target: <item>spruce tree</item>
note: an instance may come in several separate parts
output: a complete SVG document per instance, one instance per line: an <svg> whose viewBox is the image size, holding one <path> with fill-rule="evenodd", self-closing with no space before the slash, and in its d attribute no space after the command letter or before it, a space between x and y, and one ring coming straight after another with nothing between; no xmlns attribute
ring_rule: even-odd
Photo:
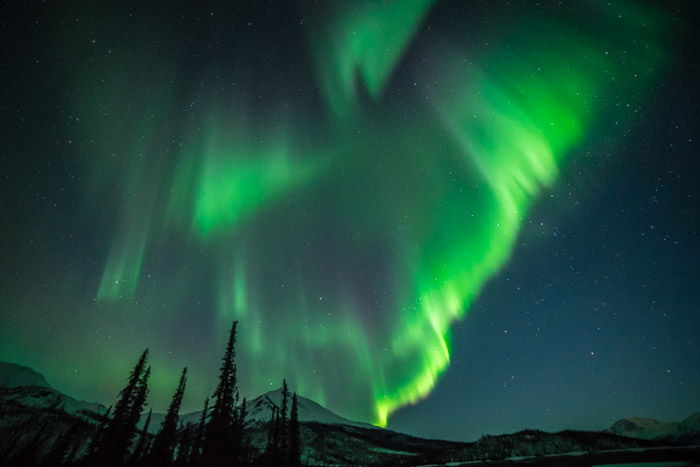
<svg viewBox="0 0 700 467"><path fill-rule="evenodd" d="M120 393L120 397L114 407L113 414L113 422L109 425L115 427L124 423L128 419L128 415L133 407L134 398L136 397L140 383L142 380L149 352L149 349L145 349L139 359L129 376L127 384Z"/></svg>
<svg viewBox="0 0 700 467"><path fill-rule="evenodd" d="M192 450L192 440L193 424L189 422L182 431L178 444L177 450L177 454L175 460L175 465L188 465L191 456Z"/></svg>
<svg viewBox="0 0 700 467"><path fill-rule="evenodd" d="M150 377L151 369L149 366L142 376L137 387L136 394L132 405L128 414L122 435L116 440L115 445L117 455L117 459L124 459L128 453L137 431L137 425L141 418L148 396L150 390L148 385L148 381Z"/></svg>
<svg viewBox="0 0 700 467"><path fill-rule="evenodd" d="M58 466L63 465L66 461L66 457L68 454L71 443L76 436L79 430L79 422L74 422L70 427L62 432L55 440L52 447L43 459L43 465L50 466Z"/></svg>
<svg viewBox="0 0 700 467"><path fill-rule="evenodd" d="M235 397L237 390L235 355L235 343L237 328L237 321L233 321L225 353L222 362L218 384L213 396L215 400L210 421L208 425L203 452L204 461L209 464L227 464L235 461L237 451L236 440L233 435L233 429L235 402Z"/></svg>
<svg viewBox="0 0 700 467"><path fill-rule="evenodd" d="M148 445L150 442L150 437L148 431L152 417L152 407L149 411L141 433L141 436L132 456L132 461L137 462L141 461L146 455L148 450L147 449Z"/></svg>
<svg viewBox="0 0 700 467"><path fill-rule="evenodd" d="M268 463L273 464L276 457L277 443L278 412L277 407L273 405L271 408L271 413L268 430L267 437L267 445L265 451L264 456Z"/></svg>
<svg viewBox="0 0 700 467"><path fill-rule="evenodd" d="M94 456L97 451L100 447L100 444L104 435L108 428L111 421L111 413L114 406L109 406L106 411L102 416L102 420L98 428L95 432L92 438L91 443L88 450L88 457Z"/></svg>
<svg viewBox="0 0 700 467"><path fill-rule="evenodd" d="M292 398L292 402L289 426L290 437L289 458L289 465L294 466L299 466L301 463L301 450L300 429L300 425L298 417L298 399L295 391Z"/></svg>
<svg viewBox="0 0 700 467"><path fill-rule="evenodd" d="M244 397L240 405L237 410L236 427L236 435L238 438L238 447L240 460L245 464L249 462L250 451L249 440L245 429L247 413L247 399Z"/></svg>
<svg viewBox="0 0 700 467"><path fill-rule="evenodd" d="M106 465L121 464L127 453L136 430L136 425L139 420L148 392L148 378L150 374L150 368L145 369L149 350L145 349L129 376L126 386L120 391L119 398L114 407L112 419L107 419L105 429L101 429L96 440L94 453L91 457L93 462Z"/></svg>
<svg viewBox="0 0 700 467"><path fill-rule="evenodd" d="M200 461L202 454L202 449L204 444L204 440L206 432L207 420L209 409L209 397L205 401L204 408L201 414L200 420L198 425L197 432L193 445L193 448L188 461L196 465Z"/></svg>
<svg viewBox="0 0 700 467"><path fill-rule="evenodd" d="M68 465L81 465L81 463L77 460L82 449L82 442L85 436L89 432L86 430L81 430L82 432L78 437L73 444L66 457L64 463Z"/></svg>
<svg viewBox="0 0 700 467"><path fill-rule="evenodd" d="M44 420L27 443L22 446L9 457L8 465L14 465L18 466L25 465L36 465L42 445L48 434L48 420ZM25 434L30 430L24 430Z"/></svg>
<svg viewBox="0 0 700 467"><path fill-rule="evenodd" d="M288 402L289 398L289 391L286 379L283 379L283 383L281 391L281 402L279 434L279 451L282 457L286 457L288 452L289 442L288 410L289 406Z"/></svg>
<svg viewBox="0 0 700 467"><path fill-rule="evenodd" d="M177 441L177 432L179 417L179 413L185 391L187 368L185 367L182 372L177 389L173 397L167 413L162 423L161 428L155 439L149 458L152 464L157 465L167 465L172 462L174 449Z"/></svg>
<svg viewBox="0 0 700 467"><path fill-rule="evenodd" d="M242 402L238 410L238 419L237 421L240 426L244 428L245 426L245 420L247 416L247 399L244 397Z"/></svg>

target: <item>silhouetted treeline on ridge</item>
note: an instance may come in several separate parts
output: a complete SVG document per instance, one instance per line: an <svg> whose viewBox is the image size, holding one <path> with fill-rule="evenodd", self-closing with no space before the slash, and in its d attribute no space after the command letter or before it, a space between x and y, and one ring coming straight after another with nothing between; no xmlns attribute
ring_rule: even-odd
<svg viewBox="0 0 700 467"><path fill-rule="evenodd" d="M156 435L148 433L151 417L150 410L141 431L137 427L148 400L151 369L148 364L149 350L144 351L132 370L114 405L107 410L86 448L84 444L85 434L83 424L76 423L56 438L51 449L45 452L38 448L42 443L43 430L39 429L26 446L6 460L11 465L82 466L162 466L209 466L228 465L301 466L301 444L296 393L290 395L286 381L283 381L281 408L274 407L269 423L266 447L262 453L251 447L245 430L246 400L240 401L236 375L236 359L235 348L237 324L234 320L220 369L219 380L211 401L207 398L199 421L182 426L179 422L179 413L187 383L187 368L183 369L179 382L167 412Z"/></svg>

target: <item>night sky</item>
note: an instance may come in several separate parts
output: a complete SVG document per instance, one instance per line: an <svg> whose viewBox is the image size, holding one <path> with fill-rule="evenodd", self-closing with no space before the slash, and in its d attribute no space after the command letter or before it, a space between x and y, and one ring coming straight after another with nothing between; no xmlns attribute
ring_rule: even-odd
<svg viewBox="0 0 700 467"><path fill-rule="evenodd" d="M700 409L700 240L696 25L689 19L697 13L679 2L497 2L360 0L356 1L104 2L8 2L1 7L0 122L0 360L31 366L68 395L110 405L143 347L152 349L152 406L163 412L183 366L191 368L184 409L198 410L213 388L230 321L239 320L239 381L242 394L251 398L289 381L291 388L344 416L423 436L461 440L523 429L603 429L622 416L646 416L675 422Z"/></svg>

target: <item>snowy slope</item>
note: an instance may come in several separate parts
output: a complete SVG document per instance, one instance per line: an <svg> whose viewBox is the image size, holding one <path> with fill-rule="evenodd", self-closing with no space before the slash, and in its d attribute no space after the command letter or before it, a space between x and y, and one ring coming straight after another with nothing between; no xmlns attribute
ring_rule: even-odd
<svg viewBox="0 0 700 467"><path fill-rule="evenodd" d="M72 415L89 415L90 413L103 414L107 409L101 404L77 400L51 387L44 377L39 373L27 367L4 362L0 362L0 401L4 403L14 403L37 409L43 409L62 410Z"/></svg>
<svg viewBox="0 0 700 467"><path fill-rule="evenodd" d="M700 424L700 414L694 415L680 423L672 424L646 419L628 419L617 423L612 428L637 435L651 433L664 439L653 441L625 438L608 433L567 431L559 433L547 433L531 430L509 435L483 437L476 443L462 443L424 439L346 419L304 397L299 397L299 417L302 422L301 431L304 440L303 457L309 465L326 465L330 464L359 465L431 464L514 457L548 455L569 452L577 453L615 449L639 450L671 443L697 444L696 438ZM0 364L0 375L6 387L0 387L0 453L16 451L42 434L44 451L53 445L58 435L82 422L78 442L85 446L94 432L96 418L89 413L104 413L105 407L100 404L79 401L51 388L42 376L28 368ZM247 432L251 444L257 451L265 448L268 431L263 423L269 421L273 408L281 405L281 391L276 389L247 402L248 423ZM181 423L198 423L202 412L194 412L180 416ZM149 432L157 432L164 414L154 414ZM668 438L669 426L683 437ZM0 454L0 465L4 461ZM25 383L30 386L18 386Z"/></svg>
<svg viewBox="0 0 700 467"><path fill-rule="evenodd" d="M368 423L359 422L347 419L336 414L310 399L298 395L298 413L300 422L314 422L326 424L339 424L371 429L381 429ZM282 399L281 388L261 395L246 403L247 423L266 422L270 421L273 407L280 408ZM180 424L196 423L200 422L201 410L180 415ZM165 415L161 413L153 413L149 432L157 432ZM291 411L291 393L287 408Z"/></svg>
<svg viewBox="0 0 700 467"><path fill-rule="evenodd" d="M5 362L0 362L0 387L16 387L31 386L49 388L51 387L44 377L39 373L27 367Z"/></svg>
<svg viewBox="0 0 700 467"><path fill-rule="evenodd" d="M37 409L41 409L62 410L72 415L81 415L104 414L107 408L101 404L77 400L54 389L31 386L24 387L0 388L0 401L20 404L29 407Z"/></svg>
<svg viewBox="0 0 700 467"><path fill-rule="evenodd" d="M73 415L84 415L89 412L100 414L105 413L106 409L102 404L77 400L52 388L41 374L27 367L8 363L0 362L0 402L12 402L39 409L58 409ZM369 424L350 420L338 415L309 399L299 396L299 419L303 422L315 422L329 424L341 424L365 428L378 428ZM273 407L280 407L282 398L281 389L267 393L247 402L247 422L269 422ZM181 415L180 424L199 423L201 415L201 410ZM149 431L154 433L158 431L165 416L165 413L153 413ZM291 410L291 396L288 404ZM141 422L145 421L145 412Z"/></svg>
<svg viewBox="0 0 700 467"><path fill-rule="evenodd" d="M672 440L676 440L684 442L688 439L693 438L697 438L700 433L700 413L696 413L680 422L664 422L659 420L636 417L618 420L609 428L604 431L623 436L642 439L657 440L661 439Z"/></svg>
<svg viewBox="0 0 700 467"><path fill-rule="evenodd" d="M309 399L298 396L298 406L299 420L303 422L315 422L329 424L341 424L367 428L379 429L380 428L367 423L353 421L340 416L325 408L319 404ZM263 422L269 421L272 413L272 407L281 407L282 395L281 388L264 394L252 400L247 402L247 407L248 419ZM291 395L288 404L291 409Z"/></svg>
<svg viewBox="0 0 700 467"><path fill-rule="evenodd" d="M609 428L605 431L615 434L634 438L647 439L653 439L663 437L669 435L674 429L674 424L652 419L637 417L622 419L617 421Z"/></svg>

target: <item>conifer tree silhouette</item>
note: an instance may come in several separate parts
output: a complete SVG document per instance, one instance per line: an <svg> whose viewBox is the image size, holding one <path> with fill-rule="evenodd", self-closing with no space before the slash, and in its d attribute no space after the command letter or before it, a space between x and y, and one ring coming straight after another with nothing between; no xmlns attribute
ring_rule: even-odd
<svg viewBox="0 0 700 467"><path fill-rule="evenodd" d="M235 360L235 344L237 328L237 321L233 321L225 353L221 365L218 385L213 395L215 400L210 421L207 427L207 431L204 442L203 455L203 460L206 464L215 465L223 465L235 462L238 452L238 440L234 437L235 405L235 399L237 392L236 367Z"/></svg>
<svg viewBox="0 0 700 467"><path fill-rule="evenodd" d="M17 466L28 465L33 465L36 463L38 455L42 445L42 441L47 437L48 427L48 421L44 420L40 427L35 431L29 441L10 456L9 465Z"/></svg>
<svg viewBox="0 0 700 467"><path fill-rule="evenodd" d="M187 376L187 368L185 367L182 372L176 391L173 396L172 400L167 413L161 425L161 428L154 441L154 444L148 457L149 461L152 465L167 465L172 462L174 449L177 442L177 432L179 417L179 413L186 386Z"/></svg>
<svg viewBox="0 0 700 467"><path fill-rule="evenodd" d="M246 428L247 406L247 399L244 397L237 410L237 416L235 424L236 428L236 435L239 440L238 446L239 452L239 459L243 464L250 463L250 448Z"/></svg>
<svg viewBox="0 0 700 467"><path fill-rule="evenodd" d="M94 456L98 449L100 445L102 438L110 423L113 406L110 405L105 412L101 417L101 422L98 428L95 432L92 438L88 451L88 457Z"/></svg>
<svg viewBox="0 0 700 467"><path fill-rule="evenodd" d="M191 456L192 450L192 438L194 426L192 423L188 423L182 431L179 440L177 448L177 453L174 464L179 466L180 465L184 466L189 465L189 460Z"/></svg>
<svg viewBox="0 0 700 467"><path fill-rule="evenodd" d="M146 456L148 452L148 448L150 443L150 436L148 431L152 417L152 409L150 409L143 427L139 441L136 447L132 456L132 462L139 462L143 460Z"/></svg>
<svg viewBox="0 0 700 467"><path fill-rule="evenodd" d="M286 458L288 453L289 443L289 425L288 421L289 403L289 391L286 379L283 379L283 384L281 390L281 404L280 415L279 438L279 442L278 451L281 458Z"/></svg>
<svg viewBox="0 0 700 467"><path fill-rule="evenodd" d="M62 432L55 440L51 448L44 458L42 464L48 466L58 466L62 465L66 462L66 458L69 453L70 444L79 432L79 422L74 422L70 427Z"/></svg>
<svg viewBox="0 0 700 467"><path fill-rule="evenodd" d="M148 383L151 372L151 367L148 367L139 382L133 404L128 414L123 435L118 441L116 445L118 449L118 459L123 460L128 453L137 431L137 425L141 418L150 391Z"/></svg>
<svg viewBox="0 0 700 467"><path fill-rule="evenodd" d="M276 457L277 443L277 433L279 417L278 416L278 410L276 406L272 406L267 436L267 443L265 451L263 454L264 461L273 464Z"/></svg>
<svg viewBox="0 0 700 467"><path fill-rule="evenodd" d="M142 410L148 395L148 381L150 374L150 367L144 370L147 361L149 350L145 349L129 376L127 384L120 392L119 399L115 405L112 418L106 421L106 425L97 439L95 452L92 457L93 463L100 463L104 465L119 465L124 461L136 431L136 425L140 419Z"/></svg>
<svg viewBox="0 0 700 467"><path fill-rule="evenodd" d="M293 392L292 402L289 425L290 440L289 451L289 465L295 467L301 465L301 450L300 425L298 415L298 400L296 392Z"/></svg>
<svg viewBox="0 0 700 467"><path fill-rule="evenodd" d="M197 465L202 457L202 451L204 443L204 439L206 434L207 420L209 413L209 397L205 401L204 408L201 414L197 429L196 435L193 443L193 447L188 460L191 464Z"/></svg>

